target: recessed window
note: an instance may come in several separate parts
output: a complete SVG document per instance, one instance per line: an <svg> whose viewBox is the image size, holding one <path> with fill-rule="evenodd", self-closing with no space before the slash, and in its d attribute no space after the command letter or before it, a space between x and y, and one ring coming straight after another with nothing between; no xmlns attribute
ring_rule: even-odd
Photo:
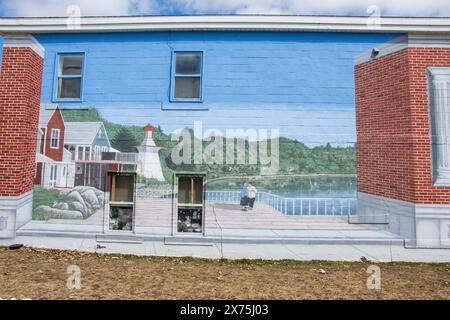
<svg viewBox="0 0 450 320"><path fill-rule="evenodd" d="M110 194L109 230L115 230L132 231L133 229L134 196L134 192L135 176L133 175L111 174L110 179L111 187Z"/></svg>
<svg viewBox="0 0 450 320"><path fill-rule="evenodd" d="M175 100L179 100L196 101L201 100L202 68L202 53L198 52L177 52L174 54L173 79L172 98Z"/></svg>
<svg viewBox="0 0 450 320"><path fill-rule="evenodd" d="M177 232L183 232L202 233L203 231L203 176L180 176L178 179L178 194L177 227Z"/></svg>
<svg viewBox="0 0 450 320"><path fill-rule="evenodd" d="M82 81L83 76L84 54L60 54L58 57L57 82L57 99L74 99L78 100L81 99Z"/></svg>
<svg viewBox="0 0 450 320"><path fill-rule="evenodd" d="M51 129L51 140L50 147L54 149L58 149L59 147L60 134L60 130L58 129Z"/></svg>

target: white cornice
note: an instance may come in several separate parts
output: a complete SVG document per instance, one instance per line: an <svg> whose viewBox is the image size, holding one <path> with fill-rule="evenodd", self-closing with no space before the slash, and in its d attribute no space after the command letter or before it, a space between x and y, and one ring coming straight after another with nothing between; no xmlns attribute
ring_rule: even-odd
<svg viewBox="0 0 450 320"><path fill-rule="evenodd" d="M359 55L354 58L354 62L356 65L373 60L404 49L409 48L450 48L450 35L436 34L416 34L410 33L410 34L397 38L393 40L380 45ZM375 49L379 52L374 56L373 51Z"/></svg>
<svg viewBox="0 0 450 320"><path fill-rule="evenodd" d="M429 76L434 80L432 81L444 81L448 82L450 79L450 72L449 68L443 67L429 67L427 68ZM447 185L450 185L450 182L448 182Z"/></svg>
<svg viewBox="0 0 450 320"><path fill-rule="evenodd" d="M44 57L45 51L44 47L40 44L38 42L33 36L24 34L7 34L4 38L4 47L24 47L29 48L35 51L39 56Z"/></svg>
<svg viewBox="0 0 450 320"><path fill-rule="evenodd" d="M283 31L323 31L346 32L397 32L450 33L450 18L411 18L385 17L381 18L363 17L324 16L247 15L194 15L190 16L144 16L122 17L81 17L79 27L67 23L75 20L64 18L0 18L0 33L20 32L37 33L68 32L156 31ZM380 22L376 25L371 23Z"/></svg>

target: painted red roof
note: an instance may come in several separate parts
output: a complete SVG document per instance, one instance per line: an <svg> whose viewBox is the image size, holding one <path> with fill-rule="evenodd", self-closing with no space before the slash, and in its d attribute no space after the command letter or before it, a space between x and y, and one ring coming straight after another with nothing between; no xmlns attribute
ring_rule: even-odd
<svg viewBox="0 0 450 320"><path fill-rule="evenodd" d="M154 131L154 127L150 124L146 124L148 125L144 127L144 130L145 132L150 131Z"/></svg>

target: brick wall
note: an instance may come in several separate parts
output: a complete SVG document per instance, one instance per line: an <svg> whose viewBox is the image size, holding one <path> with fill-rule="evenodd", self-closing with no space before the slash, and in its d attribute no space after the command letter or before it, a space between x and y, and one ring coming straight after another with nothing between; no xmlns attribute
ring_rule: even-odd
<svg viewBox="0 0 450 320"><path fill-rule="evenodd" d="M355 66L356 97L357 151L358 191L370 194L422 204L450 204L450 187L435 187L432 183L432 160L431 156L427 80L427 67L438 66L450 66L450 49L420 48L410 48Z"/></svg>
<svg viewBox="0 0 450 320"><path fill-rule="evenodd" d="M34 183L35 155L40 99L42 76L43 59L30 48L22 48L4 47L0 83L0 196L16 196L32 190Z"/></svg>

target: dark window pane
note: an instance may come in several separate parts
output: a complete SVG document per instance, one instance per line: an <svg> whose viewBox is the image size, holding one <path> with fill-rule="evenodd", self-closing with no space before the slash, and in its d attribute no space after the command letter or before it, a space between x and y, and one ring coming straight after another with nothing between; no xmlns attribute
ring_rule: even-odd
<svg viewBox="0 0 450 320"><path fill-rule="evenodd" d="M200 177L195 177L197 178L193 178L193 187L192 192L193 190L192 199L193 199L192 203L197 204L202 204L203 202L203 179Z"/></svg>
<svg viewBox="0 0 450 320"><path fill-rule="evenodd" d="M82 55L78 55L76 56L60 56L59 69L60 67L59 74L60 75L82 75L83 56Z"/></svg>
<svg viewBox="0 0 450 320"><path fill-rule="evenodd" d="M191 179L188 177L180 177L178 181L178 203L185 204L191 203L190 202L190 201Z"/></svg>
<svg viewBox="0 0 450 320"><path fill-rule="evenodd" d="M81 78L70 78L66 79L59 79L58 82L58 98L64 99L69 98L77 98L77 99L81 98Z"/></svg>
<svg viewBox="0 0 450 320"><path fill-rule="evenodd" d="M134 176L130 175L117 175L112 177L111 201L116 202L133 202L134 194Z"/></svg>
<svg viewBox="0 0 450 320"><path fill-rule="evenodd" d="M178 182L178 204L203 204L203 178L199 177L179 177Z"/></svg>
<svg viewBox="0 0 450 320"><path fill-rule="evenodd" d="M186 99L199 99L200 97L200 78L198 77L176 77L175 80L175 91L174 96L175 98Z"/></svg>
<svg viewBox="0 0 450 320"><path fill-rule="evenodd" d="M192 54L182 53L177 53L176 56L176 74L184 74L189 75L200 74L201 66L201 54L197 53Z"/></svg>

